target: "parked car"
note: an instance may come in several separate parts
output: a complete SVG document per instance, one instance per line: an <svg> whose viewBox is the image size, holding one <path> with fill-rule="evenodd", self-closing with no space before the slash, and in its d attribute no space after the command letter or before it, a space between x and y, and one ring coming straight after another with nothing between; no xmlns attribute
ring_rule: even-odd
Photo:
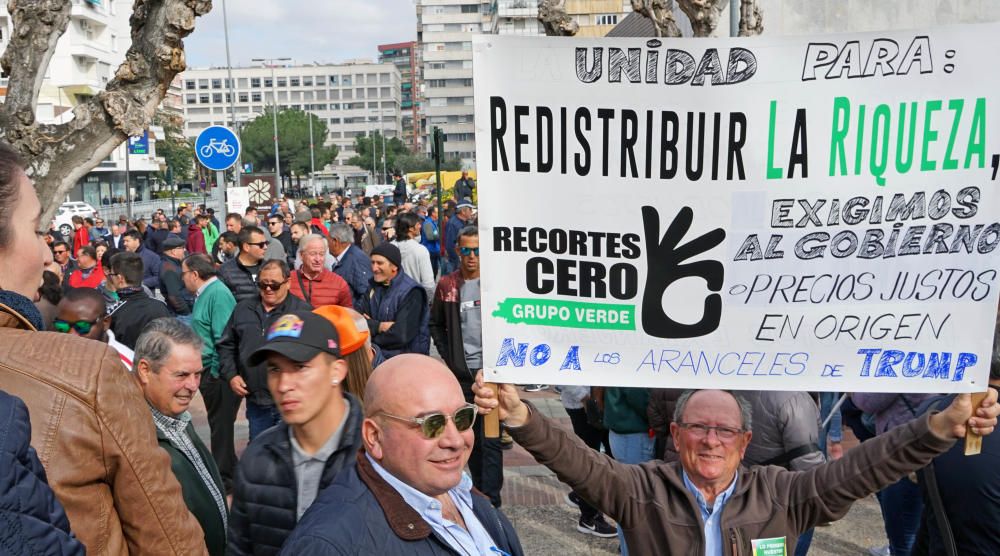
<svg viewBox="0 0 1000 556"><path fill-rule="evenodd" d="M59 208L53 220L56 228L64 237L71 238L74 230L72 223L72 217L76 215L84 217L93 217L95 213L95 209L87 203L83 202L64 202Z"/></svg>

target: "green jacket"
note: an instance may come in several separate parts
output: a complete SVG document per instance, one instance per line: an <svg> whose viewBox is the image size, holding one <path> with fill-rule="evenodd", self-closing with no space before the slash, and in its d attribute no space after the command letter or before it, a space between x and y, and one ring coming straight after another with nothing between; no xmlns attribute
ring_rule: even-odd
<svg viewBox="0 0 1000 556"><path fill-rule="evenodd" d="M206 249L206 253L211 254L213 253L213 248L220 235L220 233L213 223L209 222L207 226L202 229Z"/></svg>
<svg viewBox="0 0 1000 556"><path fill-rule="evenodd" d="M167 451L171 460L171 469L181 486L185 504L198 521L203 529L206 546L210 556L223 556L225 552L227 531L216 502L207 486L203 482L196 468L179 448L175 447L157 427L157 438L160 447ZM185 431L194 444L220 492L225 492L220 475L213 457L195 431L193 424L189 423Z"/></svg>
<svg viewBox="0 0 1000 556"><path fill-rule="evenodd" d="M219 374L219 360L215 345L220 339L237 303L229 288L220 280L216 279L196 298L192 312L191 326L203 341L202 362L213 378L217 378Z"/></svg>
<svg viewBox="0 0 1000 556"><path fill-rule="evenodd" d="M649 429L647 414L649 395L648 389L642 388L610 387L605 389L604 398L604 424L607 429L619 434L646 433Z"/></svg>

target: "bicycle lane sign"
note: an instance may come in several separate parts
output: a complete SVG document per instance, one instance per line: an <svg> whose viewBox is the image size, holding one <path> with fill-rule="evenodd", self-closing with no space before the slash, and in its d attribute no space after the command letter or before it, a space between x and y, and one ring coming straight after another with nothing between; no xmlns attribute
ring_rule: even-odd
<svg viewBox="0 0 1000 556"><path fill-rule="evenodd" d="M223 126L210 126L202 131L197 137L195 145L195 152L198 159L206 168L216 171L224 171L235 163L239 155L241 146L238 137L229 129Z"/></svg>

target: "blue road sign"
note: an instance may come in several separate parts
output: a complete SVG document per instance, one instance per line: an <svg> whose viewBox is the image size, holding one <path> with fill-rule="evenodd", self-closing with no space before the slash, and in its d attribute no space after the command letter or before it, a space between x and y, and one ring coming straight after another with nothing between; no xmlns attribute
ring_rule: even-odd
<svg viewBox="0 0 1000 556"><path fill-rule="evenodd" d="M149 146L148 131L144 131L141 136L133 136L128 138L128 142L129 154L136 155L149 155Z"/></svg>
<svg viewBox="0 0 1000 556"><path fill-rule="evenodd" d="M205 167L211 170L220 171L226 170L235 163L239 155L241 146L238 137L228 128L221 126L210 126L202 131L196 139L195 152L198 159Z"/></svg>

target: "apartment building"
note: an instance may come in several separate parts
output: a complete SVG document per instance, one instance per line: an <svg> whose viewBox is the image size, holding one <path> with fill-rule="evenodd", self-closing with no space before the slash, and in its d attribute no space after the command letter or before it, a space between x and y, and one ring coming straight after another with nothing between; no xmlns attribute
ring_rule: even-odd
<svg viewBox="0 0 1000 556"><path fill-rule="evenodd" d="M132 2L125 0L68 0L71 4L70 21L64 34L60 37L41 86L35 115L41 123L63 123L73 119L72 109L103 90L124 58L131 43L131 32L129 21L132 11ZM82 178L76 187L68 195L69 200L84 201L98 207L103 199L125 197L125 145L123 144L96 168ZM149 134L148 154L130 156L131 193L135 199L142 200L150 198L163 159L156 158L155 141L163 130L153 126ZM12 30L12 21L6 2L0 6L0 51L7 49ZM6 92L7 81L4 77L0 82L0 96Z"/></svg>
<svg viewBox="0 0 1000 556"><path fill-rule="evenodd" d="M420 111L422 82L421 73L422 65L421 50L415 41L399 43L378 45L379 63L393 63L400 72L400 84L401 136L412 152L422 152L422 144L421 137L424 132Z"/></svg>
<svg viewBox="0 0 1000 556"><path fill-rule="evenodd" d="M237 128L264 114L275 102L280 110L301 110L310 112L326 121L328 133L324 145L336 144L340 150L334 164L342 165L355 154L354 143L356 137L369 135L380 130L387 138L400 137L401 123L401 75L395 64L366 61L352 61L341 64L264 66L232 68L235 115ZM227 68L188 69L182 74L183 84L182 94L186 136L192 138L211 125L231 126L229 75Z"/></svg>
<svg viewBox="0 0 1000 556"><path fill-rule="evenodd" d="M424 151L430 154L431 144L427 137L433 127L442 128L447 140L444 147L445 156L462 158L464 165L472 166L475 160L474 115L472 76L472 36L490 31L495 2L486 0L417 0L417 38L422 48L424 83L422 109L425 120Z"/></svg>

